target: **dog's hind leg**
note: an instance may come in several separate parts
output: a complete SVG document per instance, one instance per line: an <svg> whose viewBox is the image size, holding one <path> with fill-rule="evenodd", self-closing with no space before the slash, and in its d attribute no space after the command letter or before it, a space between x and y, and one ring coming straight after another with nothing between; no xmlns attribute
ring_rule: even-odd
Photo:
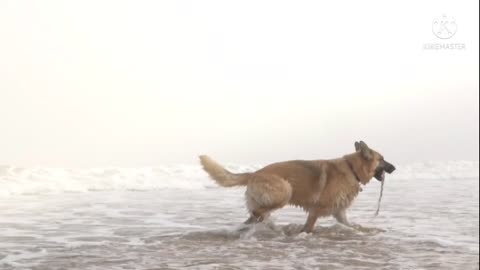
<svg viewBox="0 0 480 270"><path fill-rule="evenodd" d="M249 182L245 194L247 207L250 213L250 217L245 222L246 224L251 223L261 222L267 218L271 212L284 206L288 203L291 197L292 190L290 184L282 178L271 175L255 175Z"/></svg>
<svg viewBox="0 0 480 270"><path fill-rule="evenodd" d="M252 215L243 223L245 224L249 224L257 222L257 218L256 218Z"/></svg>
<svg viewBox="0 0 480 270"><path fill-rule="evenodd" d="M252 211L251 210L250 216L244 223L244 224L248 224L261 222L265 220L271 214L269 213L275 209L265 208L258 208Z"/></svg>

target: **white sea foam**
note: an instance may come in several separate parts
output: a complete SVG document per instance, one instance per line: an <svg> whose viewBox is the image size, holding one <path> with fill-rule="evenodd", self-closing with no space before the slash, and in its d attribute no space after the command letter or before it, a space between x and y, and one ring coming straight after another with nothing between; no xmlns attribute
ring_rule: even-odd
<svg viewBox="0 0 480 270"><path fill-rule="evenodd" d="M23 194L37 194L71 192L82 192L100 190L151 190L168 188L185 189L199 189L217 187L214 183L208 179L200 167L195 165L174 165L170 166L135 168L116 168L112 167L106 168L81 169L47 168L38 167L28 168L9 166L0 166L0 197ZM463 179L479 177L479 162L463 161L453 161L449 162L428 162L418 163L402 166L398 166L398 170L390 177L394 179ZM228 168L234 172L254 171L262 166L243 166L229 165Z"/></svg>

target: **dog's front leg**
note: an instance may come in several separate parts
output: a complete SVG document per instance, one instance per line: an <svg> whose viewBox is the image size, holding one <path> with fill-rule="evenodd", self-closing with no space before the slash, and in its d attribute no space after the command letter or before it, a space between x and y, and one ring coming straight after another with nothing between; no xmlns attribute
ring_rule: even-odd
<svg viewBox="0 0 480 270"><path fill-rule="evenodd" d="M309 214L306 222L301 232L311 233L312 232L317 219L318 219L318 216L317 211L316 211L313 209L309 211Z"/></svg>
<svg viewBox="0 0 480 270"><path fill-rule="evenodd" d="M352 223L349 222L346 216L346 209L343 209L334 214L335 219L340 223L346 226L354 229L359 231L368 233L371 232L385 232L384 230L380 229L364 227L360 225Z"/></svg>
<svg viewBox="0 0 480 270"><path fill-rule="evenodd" d="M342 209L332 215L334 216L334 217L339 223L344 225L355 229L359 229L360 226L359 226L355 224L351 224L348 220L346 214L346 209Z"/></svg>
<svg viewBox="0 0 480 270"><path fill-rule="evenodd" d="M338 222L344 225L348 226L350 225L347 219L346 215L346 211L347 210L343 209L335 213L334 212L334 217L337 221Z"/></svg>
<svg viewBox="0 0 480 270"><path fill-rule="evenodd" d="M309 215L308 216L307 220L301 232L311 233L313 230L316 222L319 217L326 216L328 212L328 210L320 207L316 208L312 208L308 210Z"/></svg>

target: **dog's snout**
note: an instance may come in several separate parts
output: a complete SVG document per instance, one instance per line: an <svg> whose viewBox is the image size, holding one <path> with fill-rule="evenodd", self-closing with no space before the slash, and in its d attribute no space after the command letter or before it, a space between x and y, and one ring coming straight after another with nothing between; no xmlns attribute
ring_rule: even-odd
<svg viewBox="0 0 480 270"><path fill-rule="evenodd" d="M385 162L385 166L384 169L387 173L391 174L392 173L396 170L395 166L390 163L386 161L383 162Z"/></svg>

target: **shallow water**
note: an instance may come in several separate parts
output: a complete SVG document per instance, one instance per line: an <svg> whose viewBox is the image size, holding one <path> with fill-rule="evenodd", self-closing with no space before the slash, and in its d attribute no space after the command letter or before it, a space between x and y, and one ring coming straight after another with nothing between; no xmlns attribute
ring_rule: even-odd
<svg viewBox="0 0 480 270"><path fill-rule="evenodd" d="M287 208L275 212L266 223L249 226L241 225L247 216L244 206L242 188L220 188L212 185L205 188L163 188L156 190L131 191L125 190L23 194L0 198L0 269L238 269L479 269L479 178L449 179L387 179L380 215L373 219L380 186L376 181L365 187L348 213L350 220L371 229L367 232L361 232L336 224L332 218L320 219L313 234L299 233L307 215L301 209Z"/></svg>

